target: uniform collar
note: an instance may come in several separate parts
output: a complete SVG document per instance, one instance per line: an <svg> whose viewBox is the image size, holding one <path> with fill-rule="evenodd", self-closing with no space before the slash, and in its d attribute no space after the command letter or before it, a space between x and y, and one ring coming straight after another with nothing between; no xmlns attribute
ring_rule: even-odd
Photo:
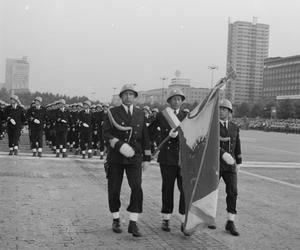
<svg viewBox="0 0 300 250"><path fill-rule="evenodd" d="M125 105L122 103L122 105L124 108L126 112L127 113L128 113L128 109L129 109L131 116L133 113L133 105L130 105L129 107Z"/></svg>
<svg viewBox="0 0 300 250"><path fill-rule="evenodd" d="M174 111L174 113L176 113L177 116L178 114L180 110L181 109L173 109Z"/></svg>
<svg viewBox="0 0 300 250"><path fill-rule="evenodd" d="M220 122L224 127L225 125L227 129L228 127L228 120L221 120L220 118Z"/></svg>

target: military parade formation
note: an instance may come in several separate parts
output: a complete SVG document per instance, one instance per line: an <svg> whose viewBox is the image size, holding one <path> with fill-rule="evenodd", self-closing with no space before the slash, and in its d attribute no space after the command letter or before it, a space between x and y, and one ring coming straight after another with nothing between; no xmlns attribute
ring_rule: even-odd
<svg viewBox="0 0 300 250"><path fill-rule="evenodd" d="M127 209L129 216L128 232L135 237L143 236L137 224L139 214L143 212L142 171L146 169L158 145L160 150L157 159L159 164L162 182L162 205L161 209L162 219L161 229L166 232L171 232L170 223L174 207L174 189L176 180L180 194L178 212L182 216L179 228L185 236L191 235L184 230L184 224L186 209L181 175L179 138L178 131L173 130L161 111L155 108L151 110L147 105L142 108L134 106L134 102L138 94L133 85L127 84L120 91L119 96L122 102L120 106L110 107L106 104L100 104L92 105L91 101L87 100L82 103L68 104L62 99L44 106L42 98L38 96L34 98L30 107L26 110L22 105L17 95L11 95L10 104L6 105L1 101L1 126L0 130L2 139L6 131L8 137L9 155L18 155L20 137L24 126L28 126L30 145L32 152L32 157L42 157L44 144L50 147L55 156L65 158L71 153L75 155L81 155L82 159L89 158L96 156L106 160L104 164L108 183L108 202L113 221L112 230L116 233L122 233L120 218L120 209L121 205L120 196L124 172L126 174L129 186L131 190L130 199ZM232 109L231 103L227 100L223 100L220 105L220 178L223 178L226 186L228 219L225 230L237 237L239 234L234 224L234 219L236 212L237 190L237 172L242 162L238 127L229 120ZM172 89L168 95L167 104L180 122L185 118L189 111L180 108L186 97L180 89ZM217 225L209 225L210 229L215 229ZM168 138L167 143L160 143Z"/></svg>

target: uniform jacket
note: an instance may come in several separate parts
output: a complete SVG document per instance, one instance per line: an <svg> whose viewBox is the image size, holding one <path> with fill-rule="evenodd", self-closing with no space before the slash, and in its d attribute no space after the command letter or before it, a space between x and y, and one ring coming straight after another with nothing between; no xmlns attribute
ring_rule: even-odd
<svg viewBox="0 0 300 250"><path fill-rule="evenodd" d="M157 161L162 164L166 165L170 165L177 166L179 165L179 135L175 138L170 138L161 148L158 157ZM150 138L153 140L160 138L163 140L168 136L171 129L171 128L167 121L161 112L159 112L156 117L154 121L150 124L149 128L150 134ZM178 119L181 121L186 117L187 113L179 109L179 113L177 115ZM157 145L159 145L161 141L157 141Z"/></svg>
<svg viewBox="0 0 300 250"><path fill-rule="evenodd" d="M80 131L83 132L91 132L93 131L94 121L94 115L90 109L88 115L85 110L81 110L79 113L78 118L80 127ZM83 123L85 123L90 127L85 127L84 128Z"/></svg>
<svg viewBox="0 0 300 250"><path fill-rule="evenodd" d="M55 119L55 130L58 131L67 131L70 123L71 121L70 112L67 110L65 109L63 112L61 109L57 109L53 114L53 118Z"/></svg>
<svg viewBox="0 0 300 250"><path fill-rule="evenodd" d="M122 105L115 107L111 108L110 111L116 123L124 127L131 127L132 131L129 130L123 131L117 128L111 122L108 115L106 115L103 125L102 132L104 140L108 142L108 151L107 160L109 163L128 164L139 164L142 160L146 161L150 161L151 154L150 147L150 142L148 130L145 120L144 113L140 110L134 107L132 116L130 117L127 113ZM135 155L131 158L127 158L120 153L119 150L123 143L127 143L135 150ZM115 138L119 139L114 148L109 145L109 140Z"/></svg>
<svg viewBox="0 0 300 250"><path fill-rule="evenodd" d="M25 111L21 106L17 105L15 110L12 106L13 105L9 105L5 110L4 113L5 118L7 122L7 125L8 129L21 129L23 126L26 120L25 113ZM10 119L14 119L16 123L16 125L13 125L10 121Z"/></svg>
<svg viewBox="0 0 300 250"><path fill-rule="evenodd" d="M44 127L45 122L46 124L46 109L42 106L38 109L35 107L33 107L29 108L26 114L26 117L28 121L28 125L29 125L31 130L42 130ZM33 121L36 119L40 121L40 123L38 124Z"/></svg>
<svg viewBox="0 0 300 250"><path fill-rule="evenodd" d="M98 111L94 113L95 122L94 129L94 130L98 131L102 130L102 128L104 117L103 111Z"/></svg>
<svg viewBox="0 0 300 250"><path fill-rule="evenodd" d="M227 164L222 158L223 153L226 152L230 153L235 160L237 165L242 163L241 150L241 144L239 134L239 127L235 124L229 120L228 125L228 129L220 123L220 170L223 171L229 170L227 171L234 170L235 172L235 167Z"/></svg>

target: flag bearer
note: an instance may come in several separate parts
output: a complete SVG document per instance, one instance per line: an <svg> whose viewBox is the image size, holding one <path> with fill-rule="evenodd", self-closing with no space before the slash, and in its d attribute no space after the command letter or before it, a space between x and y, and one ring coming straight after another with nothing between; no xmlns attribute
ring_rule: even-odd
<svg viewBox="0 0 300 250"><path fill-rule="evenodd" d="M157 162L159 162L162 180L162 207L161 211L162 215L162 222L161 229L167 232L171 232L170 223L170 219L173 212L174 204L174 190L175 180L177 181L177 185L180 193L179 206L179 212L182 216L181 221L183 223L185 216L185 208L184 195L182 185L182 179L180 171L181 169L179 163L179 139L178 132L174 131L170 126L168 122L161 112L157 114L157 115L154 121L150 124L149 128L150 134L152 139L157 138L159 135L163 139L169 136L171 137L168 142L163 145L158 156ZM172 89L168 96L167 101L179 120L182 121L186 117L186 113L180 109L182 104L185 99L183 92L179 89ZM183 233L183 224L181 225L181 230Z"/></svg>

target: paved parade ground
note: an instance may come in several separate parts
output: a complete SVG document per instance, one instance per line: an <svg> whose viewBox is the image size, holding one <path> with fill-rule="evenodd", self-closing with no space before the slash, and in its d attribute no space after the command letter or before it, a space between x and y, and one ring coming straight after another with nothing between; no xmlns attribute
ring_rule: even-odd
<svg viewBox="0 0 300 250"><path fill-rule="evenodd" d="M43 158L32 158L26 143L21 148L20 156L8 157L6 141L0 141L0 249L81 249L223 249L300 249L300 135L257 131L241 131L242 149L244 161L244 168L239 172L238 183L239 192L238 203L238 212L236 224L240 232L240 237L234 237L225 232L224 227L226 219L224 184L221 180L220 187L217 221L217 230L201 228L191 237L185 237L180 231L180 223L177 210L178 204L178 198L175 204L176 211L171 221L171 233L164 232L160 229L161 217L160 213L161 199L161 181L159 167L153 162L143 175L144 204L144 211L139 221L139 225L144 237L140 238L134 238L127 233L128 219L126 208L129 198L129 190L126 177L123 182L121 219L123 234L114 234L111 229L112 220L108 209L106 180L102 161L97 158L81 160L79 156L71 156L65 159L57 159L48 149ZM26 134L22 135L22 142L26 142ZM179 197L176 189L175 196Z"/></svg>

